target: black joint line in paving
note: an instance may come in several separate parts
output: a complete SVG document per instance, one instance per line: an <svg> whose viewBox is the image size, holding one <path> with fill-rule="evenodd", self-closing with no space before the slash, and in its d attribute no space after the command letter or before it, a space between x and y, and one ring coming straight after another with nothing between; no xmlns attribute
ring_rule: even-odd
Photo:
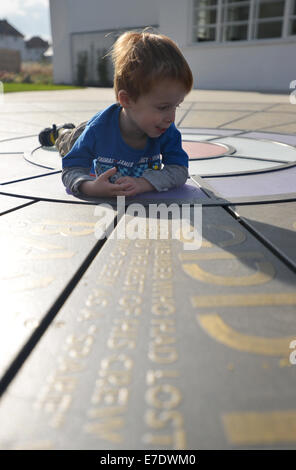
<svg viewBox="0 0 296 470"><path fill-rule="evenodd" d="M279 259L290 269L291 269L293 273L296 273L296 264L291 260L267 239L256 231L249 223L245 220L232 208L228 206L224 206L223 208L245 228L260 242L269 250Z"/></svg>
<svg viewBox="0 0 296 470"><path fill-rule="evenodd" d="M291 346L295 338L296 202L296 135L257 130L221 129L225 123L215 128L180 128L183 141L188 143L190 181L173 192L143 194L125 201L124 210L116 212L116 198L78 198L66 191L60 177L62 162L57 152L38 147L37 135L0 140L0 173L6 178L0 189L4 229L11 246L7 248L8 270L3 262L3 278L10 310L3 310L2 329L3 373L0 377L0 448L43 448L146 449L153 452L157 445L176 449L213 448L291 447L296 443L294 397L295 375L290 358ZM182 239L142 240L139 244L128 238L113 237L108 227L102 240L93 239L93 230L97 220L91 206L108 203L114 229L121 233L125 222L138 220L143 234L150 217L148 206L162 203L202 207L203 243L198 252L183 247ZM80 354L69 340L84 333L90 341L82 360L72 364L70 360ZM105 394L108 377L118 377L125 378L110 395ZM177 123L193 123L193 103ZM145 208L146 220L137 213L127 210L134 203L139 203ZM166 408L175 418L172 423L162 417L161 410ZM220 144L235 151L218 156ZM195 211L190 210L190 224L194 227ZM59 382L68 370L67 383ZM173 220L173 215L168 211L167 218ZM52 396L57 407L51 407ZM123 442L112 442L114 436Z"/></svg>
<svg viewBox="0 0 296 470"><path fill-rule="evenodd" d="M0 380L0 399L23 365L37 344L53 321L63 305L71 294L84 274L107 240L107 237L98 241L78 269L64 289L60 294L52 306L44 316L28 340L20 350ZM115 216L114 225L114 229L115 229L120 219Z"/></svg>
<svg viewBox="0 0 296 470"><path fill-rule="evenodd" d="M14 180L7 182L1 184L0 187L19 182L36 179L38 178L45 177L49 175L51 175L61 173L61 170L57 170L59 171L54 171L46 173L40 175L36 175L24 178L22 178Z"/></svg>
<svg viewBox="0 0 296 470"><path fill-rule="evenodd" d="M25 203L15 207L9 209L0 213L0 216L2 216L9 213L19 210L36 203L40 201L37 200L32 200L32 201Z"/></svg>

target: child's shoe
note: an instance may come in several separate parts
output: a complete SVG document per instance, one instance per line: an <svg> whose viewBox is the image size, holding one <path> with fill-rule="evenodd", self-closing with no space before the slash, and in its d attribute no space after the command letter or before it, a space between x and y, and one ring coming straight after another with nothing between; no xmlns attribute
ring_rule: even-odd
<svg viewBox="0 0 296 470"><path fill-rule="evenodd" d="M39 134L39 141L42 146L45 146L50 147L55 145L56 140L59 136L59 132L65 129L74 129L75 125L71 123L67 123L59 126L54 125L50 128L46 128L42 130Z"/></svg>

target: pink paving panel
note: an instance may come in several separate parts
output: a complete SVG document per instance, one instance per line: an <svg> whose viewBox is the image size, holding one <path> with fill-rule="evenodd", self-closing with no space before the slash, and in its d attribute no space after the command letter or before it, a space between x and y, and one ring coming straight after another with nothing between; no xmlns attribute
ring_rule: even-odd
<svg viewBox="0 0 296 470"><path fill-rule="evenodd" d="M187 152L190 159L213 158L229 154L229 147L223 144L205 142L187 141L183 141L182 144L183 149Z"/></svg>

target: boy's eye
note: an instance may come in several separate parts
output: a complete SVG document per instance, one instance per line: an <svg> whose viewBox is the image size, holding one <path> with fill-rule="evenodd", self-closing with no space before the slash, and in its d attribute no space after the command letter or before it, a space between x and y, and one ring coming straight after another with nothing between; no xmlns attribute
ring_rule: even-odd
<svg viewBox="0 0 296 470"><path fill-rule="evenodd" d="M162 106L158 106L158 108L157 106L158 110L163 111L169 110L171 107L172 106L166 105ZM180 105L176 105L175 107L174 105L174 108L178 108L179 106Z"/></svg>

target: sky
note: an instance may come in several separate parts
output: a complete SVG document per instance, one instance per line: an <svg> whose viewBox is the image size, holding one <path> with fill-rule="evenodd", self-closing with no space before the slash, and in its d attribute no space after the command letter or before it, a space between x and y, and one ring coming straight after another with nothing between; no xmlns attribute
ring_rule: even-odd
<svg viewBox="0 0 296 470"><path fill-rule="evenodd" d="M51 42L50 18L49 13L49 0L0 0L0 19L5 19L21 33L24 35L26 40L34 36L39 36L45 40Z"/></svg>

